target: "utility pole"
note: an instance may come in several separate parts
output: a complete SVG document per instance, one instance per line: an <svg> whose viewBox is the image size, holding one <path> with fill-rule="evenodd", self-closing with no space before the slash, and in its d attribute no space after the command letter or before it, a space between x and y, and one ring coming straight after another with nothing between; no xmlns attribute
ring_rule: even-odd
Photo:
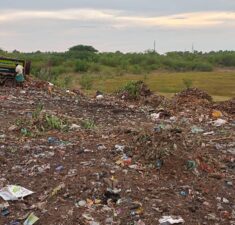
<svg viewBox="0 0 235 225"><path fill-rule="evenodd" d="M156 51L156 41L154 39L154 54Z"/></svg>
<svg viewBox="0 0 235 225"><path fill-rule="evenodd" d="M192 53L194 53L195 52L194 47L194 43L192 43Z"/></svg>

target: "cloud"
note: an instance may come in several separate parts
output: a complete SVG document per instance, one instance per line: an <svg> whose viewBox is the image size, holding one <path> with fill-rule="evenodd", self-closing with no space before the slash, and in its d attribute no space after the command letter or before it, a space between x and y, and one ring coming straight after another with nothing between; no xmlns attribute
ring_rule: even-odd
<svg viewBox="0 0 235 225"><path fill-rule="evenodd" d="M99 22L110 25L114 27L120 28L133 27L155 27L178 28L190 28L213 27L222 25L235 25L235 12L231 11L219 11L197 12L184 13L171 15L151 17L142 15L134 16L129 16L127 11L107 10L85 9L67 9L63 10L48 11L24 10L0 10L0 24L13 23L21 20L31 20L38 19L53 20L57 21L61 20L66 21L91 22Z"/></svg>

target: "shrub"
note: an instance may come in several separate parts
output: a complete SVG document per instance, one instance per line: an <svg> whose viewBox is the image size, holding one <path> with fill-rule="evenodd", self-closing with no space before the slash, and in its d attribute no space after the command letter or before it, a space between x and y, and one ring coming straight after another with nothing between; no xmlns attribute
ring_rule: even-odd
<svg viewBox="0 0 235 225"><path fill-rule="evenodd" d="M52 115L46 115L45 120L46 118L46 124L48 129L56 129L61 130L63 129L65 125L64 125L62 120L56 116Z"/></svg>
<svg viewBox="0 0 235 225"><path fill-rule="evenodd" d="M191 88L193 84L193 81L190 79L185 79L187 78L183 79L183 83L186 89L187 88Z"/></svg>
<svg viewBox="0 0 235 225"><path fill-rule="evenodd" d="M144 83L142 82L144 81L129 81L129 82L125 84L122 88L119 89L118 93L125 94L127 94L129 98L133 99L137 99L141 94L141 88Z"/></svg>
<svg viewBox="0 0 235 225"><path fill-rule="evenodd" d="M87 72L89 67L88 63L86 61L82 60L78 60L75 65L75 72Z"/></svg>
<svg viewBox="0 0 235 225"><path fill-rule="evenodd" d="M90 63L89 66L89 71L92 72L96 72L97 73L101 71L101 68L99 64L95 63Z"/></svg>
<svg viewBox="0 0 235 225"><path fill-rule="evenodd" d="M134 65L130 67L129 71L134 74L141 74L142 72L142 68L138 65Z"/></svg>
<svg viewBox="0 0 235 225"><path fill-rule="evenodd" d="M213 66L209 63L203 62L197 62L192 65L192 70L205 72L209 72L213 70Z"/></svg>
<svg viewBox="0 0 235 225"><path fill-rule="evenodd" d="M87 74L83 74L80 78L79 82L82 88L86 90L90 90L92 88L93 84L93 80L92 76Z"/></svg>
<svg viewBox="0 0 235 225"><path fill-rule="evenodd" d="M90 130L96 128L96 126L94 120L90 119L87 119L81 122L83 123L81 124L84 129L89 129Z"/></svg>

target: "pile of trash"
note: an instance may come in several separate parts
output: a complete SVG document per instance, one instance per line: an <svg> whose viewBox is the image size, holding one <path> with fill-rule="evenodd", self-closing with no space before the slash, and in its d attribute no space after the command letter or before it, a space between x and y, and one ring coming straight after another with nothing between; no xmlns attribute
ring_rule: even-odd
<svg viewBox="0 0 235 225"><path fill-rule="evenodd" d="M189 88L177 94L176 93L176 97L181 98L186 98L195 97L197 99L204 99L210 102L212 101L212 97L206 93L207 92L201 90L197 88Z"/></svg>
<svg viewBox="0 0 235 225"><path fill-rule="evenodd" d="M235 98L233 98L233 99L218 103L216 103L214 104L214 108L217 108L230 114L235 114Z"/></svg>
<svg viewBox="0 0 235 225"><path fill-rule="evenodd" d="M179 93L175 94L175 95L173 98L173 105L174 103L175 107L179 107L189 105L189 106L196 105L205 106L212 102L212 97L206 93L206 92L196 88L188 88Z"/></svg>
<svg viewBox="0 0 235 225"><path fill-rule="evenodd" d="M23 89L0 88L0 172L0 224L15 225L68 225L112 225L131 224L135 225L202 224L218 224L231 225L235 224L235 174L235 119L233 111L225 110L225 104L232 108L229 102L213 104L205 93L195 89L182 92L171 101L157 96L155 104L151 103L152 96L142 97L150 101L125 101L115 96L108 96L98 93L95 98L84 97L75 91L42 88L42 89L29 86ZM200 99L206 102L204 107L192 104L191 99ZM175 100L185 102L178 108L174 108Z"/></svg>

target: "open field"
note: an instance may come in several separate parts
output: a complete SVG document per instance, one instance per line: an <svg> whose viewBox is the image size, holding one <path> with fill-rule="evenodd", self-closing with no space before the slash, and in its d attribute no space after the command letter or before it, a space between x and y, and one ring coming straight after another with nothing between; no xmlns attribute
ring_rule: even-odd
<svg viewBox="0 0 235 225"><path fill-rule="evenodd" d="M182 73L170 72L157 72L145 75L130 75L114 76L94 75L93 78L94 81L92 89L94 90L100 90L106 93L110 93L114 92L119 88L126 83L131 80L144 80L148 85L152 91L162 94L168 97L170 97L175 93L180 91L185 88L183 80L186 79L192 81L192 86L202 89L206 91L213 96L214 100L220 101L221 100L225 100L235 96L235 71L218 71L214 72L186 72ZM79 83L79 75L74 80L74 75L73 77L74 81L72 83L72 87L77 87Z"/></svg>

